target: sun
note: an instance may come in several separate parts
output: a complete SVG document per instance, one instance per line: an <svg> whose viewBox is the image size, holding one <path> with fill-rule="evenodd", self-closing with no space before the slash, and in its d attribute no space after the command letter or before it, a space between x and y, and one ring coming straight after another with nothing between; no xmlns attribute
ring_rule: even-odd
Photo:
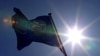
<svg viewBox="0 0 100 56"><path fill-rule="evenodd" d="M81 43L79 42L84 38L82 34L82 31L80 29L79 31L76 25L75 27L71 29L72 28L68 29L67 38L68 36L68 41L69 41L75 44L77 43Z"/></svg>

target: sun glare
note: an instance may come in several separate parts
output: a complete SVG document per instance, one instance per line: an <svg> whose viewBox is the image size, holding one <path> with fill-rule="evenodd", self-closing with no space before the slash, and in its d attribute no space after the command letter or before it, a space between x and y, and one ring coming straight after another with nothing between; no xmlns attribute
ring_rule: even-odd
<svg viewBox="0 0 100 56"><path fill-rule="evenodd" d="M100 16L96 18L94 18L94 20L90 22L90 23L83 27L84 28L78 29L78 28L80 24L79 23L80 17L81 19L80 14L80 8L81 10L80 4L82 3L79 3L79 5L77 9L76 18L74 28L71 28L67 21L64 19L56 8L56 7L53 6L53 8L56 13L59 17L60 21L61 20L65 27L65 31L67 28L67 33L60 33L60 35L65 37L66 38L68 39L63 43L64 46L68 44L69 43L73 44L72 45L71 48L72 46L71 51L71 56L76 56L74 55L75 51L74 53L76 44L79 44L76 46L80 46L84 52L84 54L85 52L87 56L89 56L89 54L87 50L87 48L84 44L84 41L85 43L85 44L89 42L86 42L84 40L88 41L86 40L91 41L92 40L99 41L100 41L100 40L95 38L83 35L83 31L84 32L95 23L99 20L100 20Z"/></svg>
<svg viewBox="0 0 100 56"><path fill-rule="evenodd" d="M69 41L76 44L77 43L79 43L83 37L82 32L79 30L78 30L76 26L72 29L68 29L67 38L68 36L68 41Z"/></svg>

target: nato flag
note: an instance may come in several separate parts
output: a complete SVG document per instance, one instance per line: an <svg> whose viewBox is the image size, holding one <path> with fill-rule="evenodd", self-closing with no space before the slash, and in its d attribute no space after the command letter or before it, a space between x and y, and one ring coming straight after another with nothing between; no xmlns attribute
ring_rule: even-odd
<svg viewBox="0 0 100 56"><path fill-rule="evenodd" d="M23 48L28 46L29 45L33 42L37 42L53 46L59 47L61 51L66 55L64 56L67 56L63 48L61 47L64 47L60 45L62 45L60 41L59 40L57 32L53 21L51 17L51 14L44 16L39 16L34 19L30 20L28 20L20 10L16 8L14 8L14 12L16 13L12 16L12 26L16 34L17 38L17 48L18 50L22 50Z"/></svg>
<svg viewBox="0 0 100 56"><path fill-rule="evenodd" d="M56 34L54 25L52 23L51 17L49 15L43 16L39 16L36 18L32 20L28 20L21 12L19 9L15 8L14 9L14 10L16 14L12 16L12 26L16 34L17 38L17 49L20 50L27 46L33 42L38 42L46 44L53 46L59 46L59 44L57 38L57 34Z"/></svg>

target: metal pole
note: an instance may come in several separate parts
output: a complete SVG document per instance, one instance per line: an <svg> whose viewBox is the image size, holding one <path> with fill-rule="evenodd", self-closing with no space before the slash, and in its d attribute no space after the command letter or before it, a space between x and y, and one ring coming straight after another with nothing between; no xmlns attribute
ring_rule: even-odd
<svg viewBox="0 0 100 56"><path fill-rule="evenodd" d="M50 16L52 24L53 24L54 28L54 29L56 32L55 31L57 38L57 39L60 45L59 47L60 49L64 54L64 56L67 56L67 54L62 43L60 39L60 36L59 36L55 25L52 18L51 13L47 14Z"/></svg>

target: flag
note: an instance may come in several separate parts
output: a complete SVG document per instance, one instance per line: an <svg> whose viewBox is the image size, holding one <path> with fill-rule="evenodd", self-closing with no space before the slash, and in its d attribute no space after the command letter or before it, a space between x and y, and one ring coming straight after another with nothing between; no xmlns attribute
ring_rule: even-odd
<svg viewBox="0 0 100 56"><path fill-rule="evenodd" d="M51 16L49 13L49 15L39 16L34 19L30 20L28 20L20 10L16 8L14 8L15 13L12 17L12 27L14 30L16 34L17 38L17 49L20 50L21 50L29 45L33 42L37 42L45 44L52 46L56 46L56 47L60 48L60 50L64 53L65 53L64 48L62 46L61 40L60 42L59 39L60 41L59 36L57 33L57 31ZM67 56L66 54L65 56Z"/></svg>

